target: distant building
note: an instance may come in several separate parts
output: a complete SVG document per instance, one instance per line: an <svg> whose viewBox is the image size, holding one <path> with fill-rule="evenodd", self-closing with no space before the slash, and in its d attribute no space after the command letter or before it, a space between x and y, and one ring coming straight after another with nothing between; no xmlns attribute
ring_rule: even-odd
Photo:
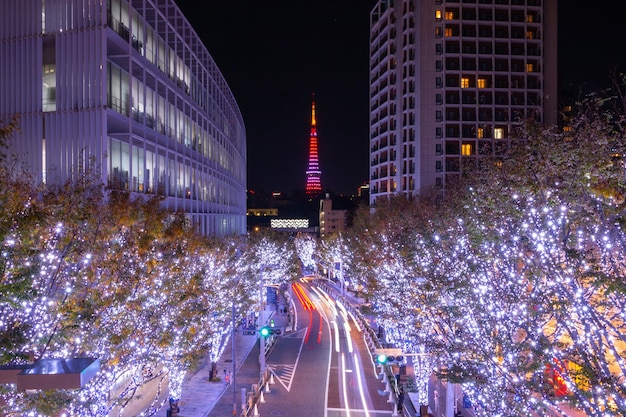
<svg viewBox="0 0 626 417"><path fill-rule="evenodd" d="M333 209L333 202L328 193L325 198L320 200L319 221L319 231L321 237L331 234L345 231L348 227L348 210L337 210Z"/></svg>
<svg viewBox="0 0 626 417"><path fill-rule="evenodd" d="M258 231L262 229L266 229L270 228L270 224L272 219L278 218L278 214L279 212L278 208L247 208L247 227L248 231Z"/></svg>
<svg viewBox="0 0 626 417"><path fill-rule="evenodd" d="M144 194L163 194L165 208L184 212L200 233L208 235L243 234L246 230L246 135L243 118L231 90L213 59L188 21L173 0L146 0L142 1L112 0L95 1L73 0L2 0L0 19L0 120L17 113L21 118L21 131L11 140L8 154L16 154L39 183L62 183L83 174L90 158L94 158L103 181L109 188Z"/></svg>
<svg viewBox="0 0 626 417"><path fill-rule="evenodd" d="M270 216L278 216L278 209L276 208L256 208L252 209L248 209L247 211L247 215L250 216L265 217Z"/></svg>
<svg viewBox="0 0 626 417"><path fill-rule="evenodd" d="M303 195L299 198L285 195L281 192L264 193L252 190L248 190L248 207L247 211L248 219L247 223L249 232L259 231L265 229L288 233L308 233L317 234L319 230L317 223L317 210L315 214L314 220L308 214L311 205L311 201Z"/></svg>
<svg viewBox="0 0 626 417"><path fill-rule="evenodd" d="M557 2L553 0L431 0L379 0L370 14L370 205L374 205L377 199L399 194L410 196L433 190L441 190L460 176L464 164L479 165L481 155L499 156L509 146L515 127L530 119L549 125L557 125Z"/></svg>

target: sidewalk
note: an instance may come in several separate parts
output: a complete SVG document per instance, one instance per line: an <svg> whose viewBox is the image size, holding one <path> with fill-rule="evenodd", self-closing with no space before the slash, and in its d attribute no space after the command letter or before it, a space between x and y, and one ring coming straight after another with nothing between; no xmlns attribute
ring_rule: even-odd
<svg viewBox="0 0 626 417"><path fill-rule="evenodd" d="M229 338L225 348L217 363L217 370L221 381L213 382L209 380L211 365L210 361L206 360L194 374L188 374L183 384L182 397L179 402L179 417L207 417L228 390L230 394L230 398L222 400L229 403L229 411L227 415L232 415L233 402L232 393L233 352L232 345L232 338ZM234 339L235 347L234 351L235 361L235 380L238 390L244 380L250 379L250 373L241 367L253 350L256 354L255 361L248 360L246 365L256 362L256 372L253 372L257 382L260 376L258 363L259 347L259 335L244 335L241 326L237 326ZM287 325L287 316L280 313L285 301L280 295L279 311L275 310L274 306L265 307L264 317L267 323L274 319L274 328L280 329L284 335ZM169 403L167 403L153 416L160 417L168 417ZM238 391L236 395L238 417L241 415L241 395ZM224 370L229 376L227 385ZM246 385L250 390L250 384Z"/></svg>

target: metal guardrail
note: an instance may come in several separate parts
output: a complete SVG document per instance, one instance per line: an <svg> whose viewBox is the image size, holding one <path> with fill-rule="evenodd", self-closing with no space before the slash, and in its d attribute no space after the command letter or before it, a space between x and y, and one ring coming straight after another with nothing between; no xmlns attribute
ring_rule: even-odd
<svg viewBox="0 0 626 417"><path fill-rule="evenodd" d="M270 391L269 387L272 381L271 372L267 368L257 384L252 384L250 392L246 392L246 401L242 405L242 411L240 415L241 417L258 416L258 404L264 402L264 393L269 393Z"/></svg>

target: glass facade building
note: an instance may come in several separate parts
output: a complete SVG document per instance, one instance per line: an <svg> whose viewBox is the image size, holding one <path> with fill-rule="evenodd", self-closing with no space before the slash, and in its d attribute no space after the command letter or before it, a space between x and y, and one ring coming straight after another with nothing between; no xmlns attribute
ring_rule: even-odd
<svg viewBox="0 0 626 417"><path fill-rule="evenodd" d="M9 154L16 154L38 183L62 183L84 171L90 159L94 159L107 187L133 192L163 195L165 208L185 212L199 232L206 235L243 234L246 230L246 134L243 118L230 88L205 46L173 0L2 0L0 19L0 118L5 119L15 114L19 115L21 130L10 141Z"/></svg>

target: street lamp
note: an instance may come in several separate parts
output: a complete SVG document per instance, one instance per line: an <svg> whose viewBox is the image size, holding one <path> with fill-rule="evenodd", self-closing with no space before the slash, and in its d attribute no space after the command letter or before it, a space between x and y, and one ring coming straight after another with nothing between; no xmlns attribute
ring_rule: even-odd
<svg viewBox="0 0 626 417"><path fill-rule="evenodd" d="M335 264L335 270L338 271L337 274L339 276L340 280L341 296L345 298L345 282L342 269L342 262L340 261L336 261Z"/></svg>
<svg viewBox="0 0 626 417"><path fill-rule="evenodd" d="M261 266L260 272L260 276L259 308L259 325L261 329L265 326L264 317L263 292L263 273L265 266ZM260 370L261 378L263 378L265 374L265 337L261 335L259 339L260 341L260 351L259 356Z"/></svg>
<svg viewBox="0 0 626 417"><path fill-rule="evenodd" d="M267 265L261 265L260 271L259 288L259 323L260 329L264 328L265 326L263 294L264 284L264 271L269 268L274 268L278 265L272 264ZM266 369L265 356L265 337L260 335L260 349L259 358L261 378L263 378L265 374Z"/></svg>

